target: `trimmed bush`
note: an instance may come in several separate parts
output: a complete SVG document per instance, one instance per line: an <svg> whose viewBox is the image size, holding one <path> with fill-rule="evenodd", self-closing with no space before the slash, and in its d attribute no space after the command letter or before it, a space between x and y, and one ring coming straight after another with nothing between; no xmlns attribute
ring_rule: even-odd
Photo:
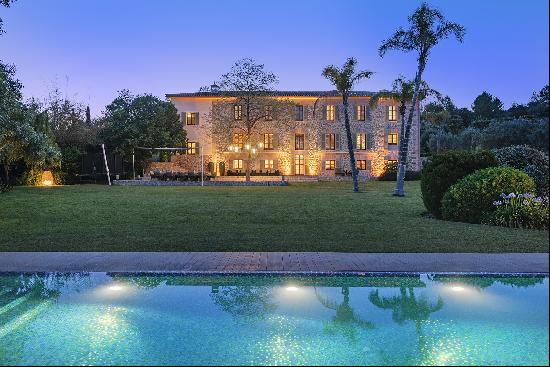
<svg viewBox="0 0 550 367"><path fill-rule="evenodd" d="M519 146L512 146L493 150L493 152L498 161L500 166L507 166L521 170L528 174L535 182L538 195L548 196L549 166L549 157L543 152L525 145L521 145Z"/></svg>
<svg viewBox="0 0 550 367"><path fill-rule="evenodd" d="M479 170L463 178L449 188L442 201L442 219L472 223L481 223L482 219L488 215L496 209L493 203L500 198L501 193L526 193L530 194L534 193L535 187L533 179L523 172L514 168L504 167L492 167Z"/></svg>
<svg viewBox="0 0 550 367"><path fill-rule="evenodd" d="M425 207L437 218L441 218L441 201L447 190L460 179L477 170L498 165L497 161L492 153L488 151L468 152L451 151L444 153L433 155L423 167L421 175L421 184L422 196Z"/></svg>
<svg viewBox="0 0 550 367"><path fill-rule="evenodd" d="M396 162L386 162L383 173L376 180L383 181L396 181L397 177L397 168L398 166ZM405 181L414 181L420 179L420 172L407 170L405 174Z"/></svg>

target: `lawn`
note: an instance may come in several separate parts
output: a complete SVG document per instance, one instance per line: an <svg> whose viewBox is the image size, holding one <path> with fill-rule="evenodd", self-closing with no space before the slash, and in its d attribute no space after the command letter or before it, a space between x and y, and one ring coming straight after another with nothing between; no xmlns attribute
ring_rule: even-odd
<svg viewBox="0 0 550 367"><path fill-rule="evenodd" d="M361 185L362 192L353 194L349 183L296 184L284 187L112 187L91 185L56 187L17 187L0 196L0 251L332 251L355 252L548 252L548 231L524 230L441 221L425 217L418 182L407 182L408 196L404 198L391 197L393 182L372 182Z"/></svg>

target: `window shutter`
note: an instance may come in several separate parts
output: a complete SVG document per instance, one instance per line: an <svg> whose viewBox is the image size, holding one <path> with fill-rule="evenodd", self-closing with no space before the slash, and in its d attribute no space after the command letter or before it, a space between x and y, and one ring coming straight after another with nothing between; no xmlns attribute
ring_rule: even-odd
<svg viewBox="0 0 550 367"><path fill-rule="evenodd" d="M372 169L372 164L371 160L367 160L366 163L366 169L369 173L369 175Z"/></svg>
<svg viewBox="0 0 550 367"><path fill-rule="evenodd" d="M340 144L340 134L335 134L335 150L339 151L341 149Z"/></svg>
<svg viewBox="0 0 550 367"><path fill-rule="evenodd" d="M351 115L353 120L359 120L358 111L357 112L358 106L357 104L351 104L350 106L352 111Z"/></svg>
<svg viewBox="0 0 550 367"><path fill-rule="evenodd" d="M181 119L181 123L184 125L186 125L186 112L182 112L180 113Z"/></svg>
<svg viewBox="0 0 550 367"><path fill-rule="evenodd" d="M322 134L321 136L320 147L321 150L325 150L326 148L326 138L327 138L326 134Z"/></svg>
<svg viewBox="0 0 550 367"><path fill-rule="evenodd" d="M196 123L195 121L196 125L199 125L199 112L197 112L195 113L196 117Z"/></svg>
<svg viewBox="0 0 550 367"><path fill-rule="evenodd" d="M334 105L334 121L338 121L339 119L339 105Z"/></svg>
<svg viewBox="0 0 550 367"><path fill-rule="evenodd" d="M359 134L357 133L354 135L355 139L353 139L353 149L356 150L357 148L357 141L359 137Z"/></svg>
<svg viewBox="0 0 550 367"><path fill-rule="evenodd" d="M263 170L265 167L265 162L264 160L260 160L260 170Z"/></svg>
<svg viewBox="0 0 550 367"><path fill-rule="evenodd" d="M200 149L199 142L196 142L196 149L195 154L200 155Z"/></svg>
<svg viewBox="0 0 550 367"><path fill-rule="evenodd" d="M326 120L327 118L327 107L328 106L324 105L322 107L322 120Z"/></svg>
<svg viewBox="0 0 550 367"><path fill-rule="evenodd" d="M278 170L279 170L278 163L278 162L275 158L273 161L273 171Z"/></svg>
<svg viewBox="0 0 550 367"><path fill-rule="evenodd" d="M278 149L278 137L276 133L273 133L272 142L273 149Z"/></svg>

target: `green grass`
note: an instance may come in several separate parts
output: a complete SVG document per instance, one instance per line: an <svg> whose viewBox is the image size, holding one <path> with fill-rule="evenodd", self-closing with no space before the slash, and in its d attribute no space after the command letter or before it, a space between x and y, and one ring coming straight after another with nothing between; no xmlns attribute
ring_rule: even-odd
<svg viewBox="0 0 550 367"><path fill-rule="evenodd" d="M332 251L355 252L548 252L548 231L524 230L434 220L421 216L424 211L418 182L407 182L408 195L404 198L391 197L393 182L373 182L360 185L362 192L353 194L350 183L296 184L286 187L115 187L89 185L46 188L42 187L17 187L0 196L0 251Z"/></svg>

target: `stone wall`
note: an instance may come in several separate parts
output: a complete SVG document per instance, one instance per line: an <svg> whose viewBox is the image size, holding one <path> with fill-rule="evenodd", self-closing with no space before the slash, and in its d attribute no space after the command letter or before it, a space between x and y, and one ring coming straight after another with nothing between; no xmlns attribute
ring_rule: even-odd
<svg viewBox="0 0 550 367"><path fill-rule="evenodd" d="M273 150L269 151L260 150L254 159L250 161L251 170L260 170L260 159L272 159L275 165L274 170L278 170L284 175L294 175L296 154L303 154L305 159L305 174L327 178L336 177L335 171L325 170L325 161L329 159L337 160L340 170L350 170L349 156L347 152L347 142L344 124L344 109L340 98L333 97L316 101L306 102L297 102L305 106L305 121L295 121L293 129L282 132L276 120L263 124L262 131L257 131L251 143L255 146L260 142L262 133L274 133L276 142ZM387 146L387 136L389 132L400 133L401 117L395 122L387 121L387 106L394 102L381 100L375 108L369 108L367 97L350 98L349 111L352 139L356 140L356 133L373 134L373 148L366 150L355 150L355 160L367 160L368 171L359 171L360 176L366 178L379 176L383 171L387 160L397 160L398 156L397 146ZM214 142L212 149L205 155L204 168L207 172L208 162L212 161L218 174L219 162L225 162L225 171L232 170L232 160L243 159L243 171L246 164L246 153L235 153L220 148L229 146L230 142ZM417 110L411 132L408 168L416 171L421 168L420 155L420 137L419 114ZM171 166L176 170L200 172L200 155L178 155L172 157ZM323 150L324 135L332 132L338 137L337 150ZM324 121L322 112L328 103L336 106L336 121ZM355 120L355 108L357 104L366 105L366 121ZM295 150L294 142L294 134L305 134L305 150ZM204 134L206 140L213 138Z"/></svg>

